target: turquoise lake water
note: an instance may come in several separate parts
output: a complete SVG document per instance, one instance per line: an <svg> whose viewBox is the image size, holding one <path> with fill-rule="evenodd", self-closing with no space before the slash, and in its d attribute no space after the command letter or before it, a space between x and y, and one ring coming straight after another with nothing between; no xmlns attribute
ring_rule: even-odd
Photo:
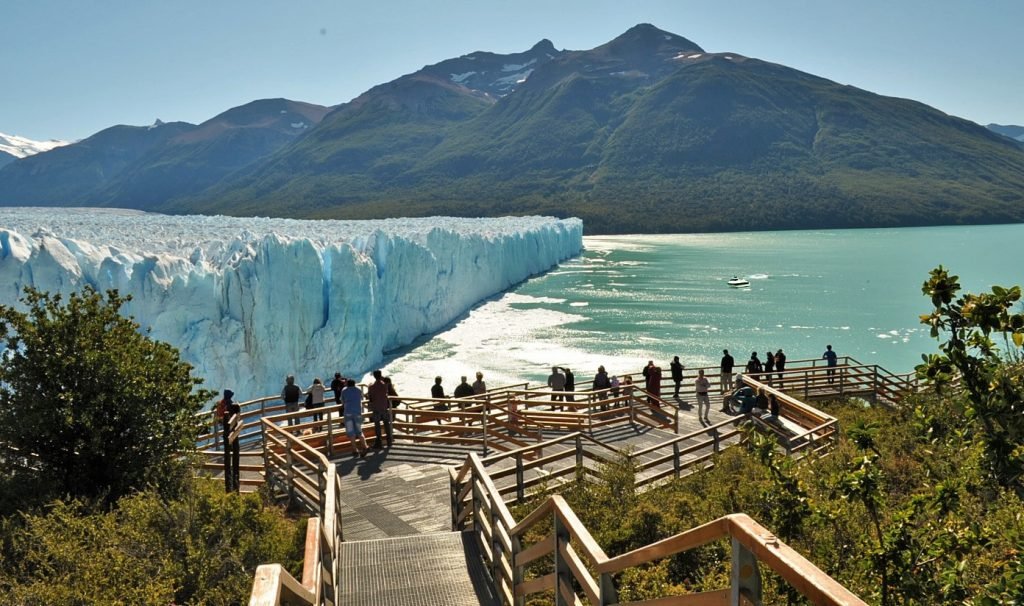
<svg viewBox="0 0 1024 606"><path fill-rule="evenodd" d="M491 386L520 380L543 381L553 364L572 367L577 376L592 375L598 364L604 364L612 374L637 373L649 358L666 368L674 354L688 367L717 364L725 347L741 362L753 351L785 350L790 360L820 356L829 343L837 352L902 373L911 370L923 353L936 351L936 343L917 319L931 304L920 290L929 270L941 263L960 277L965 290L978 291L996 285L1024 284L1024 271L1015 247L1024 240L1024 225L993 226L585 237L585 254L478 306L447 330L387 360L387 370L403 382L408 393L428 392L433 375L442 375L450 392L460 376L482 370ZM750 289L733 289L725 283L732 275L748 277Z"/></svg>

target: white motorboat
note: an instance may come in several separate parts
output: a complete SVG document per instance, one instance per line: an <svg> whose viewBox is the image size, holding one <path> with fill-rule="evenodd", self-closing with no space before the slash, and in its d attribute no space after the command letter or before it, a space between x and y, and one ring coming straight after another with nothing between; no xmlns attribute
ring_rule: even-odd
<svg viewBox="0 0 1024 606"><path fill-rule="evenodd" d="M733 278L727 281L727 284L732 287L738 288L749 287L750 285L749 281L744 278L740 278L734 275Z"/></svg>

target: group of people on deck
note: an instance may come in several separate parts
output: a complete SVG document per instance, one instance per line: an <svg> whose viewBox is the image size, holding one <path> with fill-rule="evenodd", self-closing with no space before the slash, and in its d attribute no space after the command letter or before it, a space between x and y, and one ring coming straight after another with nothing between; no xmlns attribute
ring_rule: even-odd
<svg viewBox="0 0 1024 606"><path fill-rule="evenodd" d="M370 449L362 431L364 400L373 420L376 439L372 448L380 449L393 446L392 410L401 403L390 377L384 376L381 370L376 370L365 394L355 380L336 373L329 387L336 405L340 405L346 434L353 444L353 456L364 458ZM770 419L779 417L779 403L775 394L746 384L742 375L735 375L736 361L726 348L720 361L719 393L730 395L723 397L722 412L748 413L758 409L768 411ZM225 484L228 491L239 490L239 450L241 410L231 390L224 390L223 397L214 408L214 423L221 424L225 450ZM313 423L322 422L327 388L318 376L306 390L296 384L295 376L288 375L280 396L287 413L297 413L304 409L310 412ZM772 384L773 376L782 381L786 367L786 356L781 348L774 353L768 352L763 360L753 351L744 369L747 377ZM613 398L634 393L632 375L610 375L603 365L598 367L592 385L598 400L605 400L608 393ZM575 402L575 376L569 367L553 366L547 381L551 402ZM643 388L651 405L657 407L661 402L663 371L652 359L642 368ZM711 381L700 368L693 384L696 397L698 419L709 423ZM452 398L472 398L488 392L481 372L476 372L476 380L471 384L464 375L452 394ZM675 355L669 365L669 375L674 385L673 398L679 399L685 367ZM430 390L435 410L448 410L447 397L439 375ZM834 383L839 358L829 344L821 358L826 361L828 383ZM305 415L291 414L285 419L288 427L300 425ZM306 431L318 432L322 427L314 425ZM518 409L511 403L508 409L513 413Z"/></svg>

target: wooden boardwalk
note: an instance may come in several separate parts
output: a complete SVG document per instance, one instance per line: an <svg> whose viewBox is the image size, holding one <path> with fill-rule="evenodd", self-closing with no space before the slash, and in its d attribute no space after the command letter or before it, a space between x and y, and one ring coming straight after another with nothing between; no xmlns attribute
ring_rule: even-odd
<svg viewBox="0 0 1024 606"><path fill-rule="evenodd" d="M794 369L772 383L752 383L777 397L782 411L778 419L722 412L722 398L713 387L708 422L697 418L694 394L685 387L679 398L650 399L638 389L613 398L609 392L576 392L576 403L551 402L552 393L524 385L498 389L479 399L442 401L403 397L404 406L395 410L395 444L355 459L334 407L323 408L326 418L314 426L306 412L277 414L271 397L249 411L248 440L261 446L266 476L276 492L306 506L319 518L307 536L306 567L302 586L274 569L258 573L252 604L263 604L256 591L286 592L268 603L327 604L511 604L515 595L551 590L555 578L569 603L580 590L595 604L597 588L579 565L524 582L514 556L518 549L532 558L555 545L517 546L522 537L507 509L542 488L552 489L579 476L594 477L602 466L617 459L633 465L637 490L642 490L709 464L717 452L746 439L742 426L756 425L776 435L784 452L797 456L830 449L838 438L837 421L802 400L855 396L889 403L916 388L911 380L874 367L847 363L832 375L816 364ZM716 520L715 536L730 536L756 550L766 531L748 519ZM556 496L527 518L536 521L551 511L565 523L575 517ZM594 545L583 527L568 529L589 551ZM725 593L713 592L693 603L724 603ZM256 485L257 462L243 468L243 478ZM217 474L219 455L210 452L206 467ZM586 555L593 564L602 559L599 549ZM282 427L286 419L299 420L297 427ZM255 451L249 451L244 462L255 461ZM659 552L653 545L643 548L645 554ZM363 424L372 445L372 427ZM802 571L814 566L797 562Z"/></svg>

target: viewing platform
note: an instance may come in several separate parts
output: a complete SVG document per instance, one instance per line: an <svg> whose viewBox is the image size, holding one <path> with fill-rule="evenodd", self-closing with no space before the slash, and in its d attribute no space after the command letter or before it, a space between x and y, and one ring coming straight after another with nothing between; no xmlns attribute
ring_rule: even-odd
<svg viewBox="0 0 1024 606"><path fill-rule="evenodd" d="M597 475L603 464L628 460L636 470L636 487L641 490L692 472L712 462L716 453L745 441L744 426L753 424L776 436L780 449L795 457L831 449L839 437L837 420L808 403L819 399L857 397L891 406L920 387L914 378L844 357L831 373L821 360L794 360L787 371L745 381L776 396L780 407L778 419L755 413L723 412L717 368L704 369L712 384L709 422L698 420L693 382L697 369L688 369L678 398L671 397L673 382L661 382L669 396L653 397L640 388L573 392L574 402L552 401L552 397L566 394L523 383L493 389L475 398L436 400L401 396L402 406L394 409L394 445L354 459L336 405L318 409L326 418L313 423L307 410L287 414L276 396L243 403L241 438L243 446L242 490L253 490L265 483L274 495L307 509L311 514L302 582L296 581L276 565L261 566L250 604L524 604L526 596L551 591L554 603L616 604L614 577L621 570L727 537L732 541L734 572L730 590L673 599L672 604L759 604L758 562L769 567L817 604L859 604L863 603L744 515L730 516L623 556L607 559L561 498L554 496L524 520L514 520L507 510L542 489L556 492L560 483ZM553 516L556 534L539 544L523 545L527 529ZM201 438L207 472L217 476L223 463L212 434ZM549 574L526 579L525 566L545 554L555 554ZM363 565L369 553L388 573L381 578ZM375 439L368 416L363 427L368 443Z"/></svg>

